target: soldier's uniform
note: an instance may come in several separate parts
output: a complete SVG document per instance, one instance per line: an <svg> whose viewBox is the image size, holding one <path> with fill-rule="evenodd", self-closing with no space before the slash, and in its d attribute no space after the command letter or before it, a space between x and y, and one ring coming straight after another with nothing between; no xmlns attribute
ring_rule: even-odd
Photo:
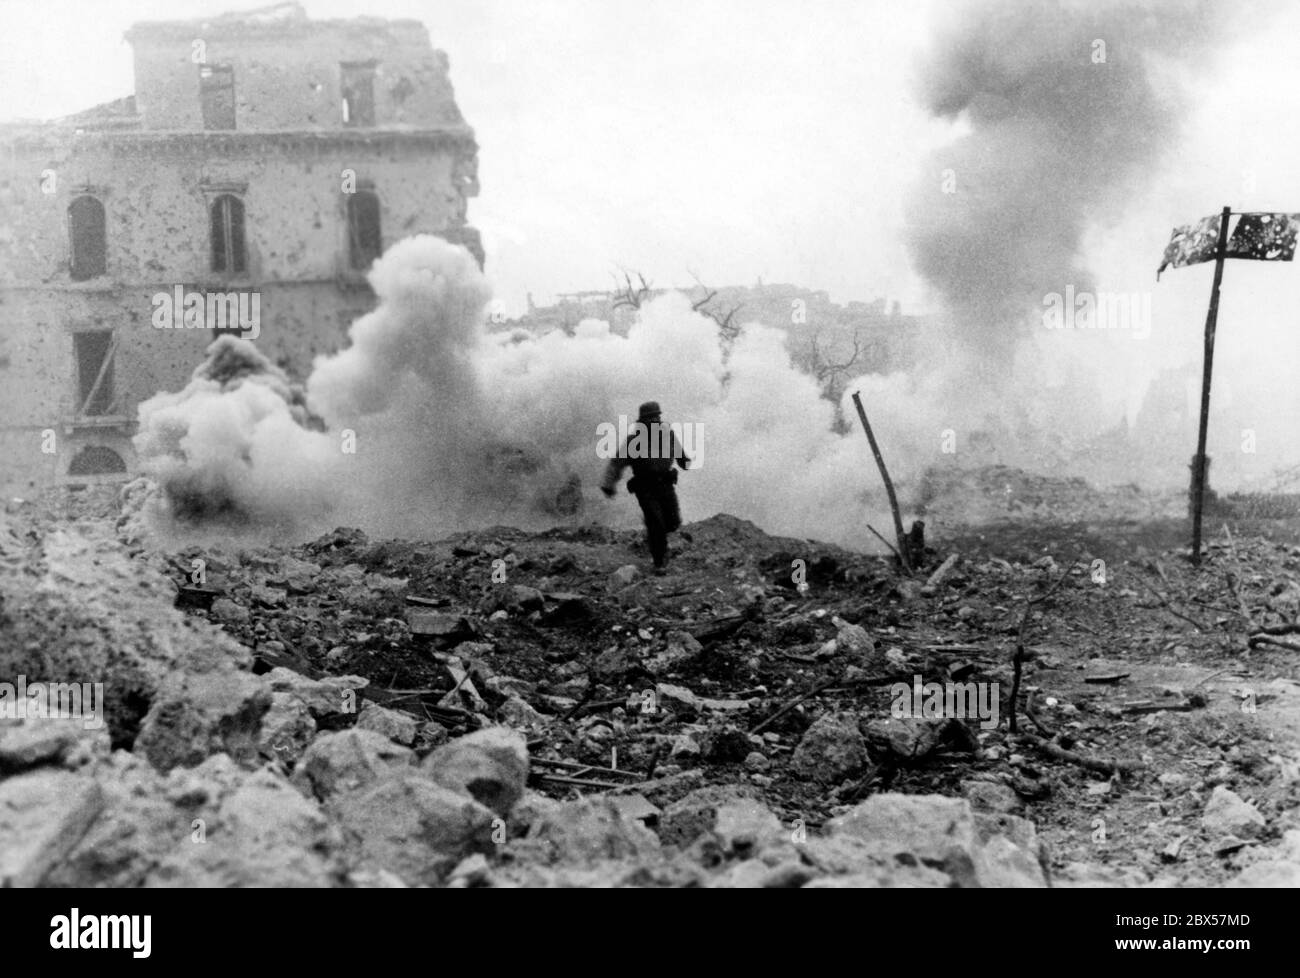
<svg viewBox="0 0 1300 978"><path fill-rule="evenodd" d="M654 426L662 425L660 406L654 401L641 404L636 425L645 427L644 443L649 446L648 457L629 457L628 446L638 437L635 428L607 465L602 491L612 497L624 470L630 466L633 475L628 482L628 490L635 495L642 511L647 534L647 540L655 568L662 571L666 562L668 550L668 535L681 526L680 510L675 489L677 474L674 464L688 470L691 461L674 435Z"/></svg>

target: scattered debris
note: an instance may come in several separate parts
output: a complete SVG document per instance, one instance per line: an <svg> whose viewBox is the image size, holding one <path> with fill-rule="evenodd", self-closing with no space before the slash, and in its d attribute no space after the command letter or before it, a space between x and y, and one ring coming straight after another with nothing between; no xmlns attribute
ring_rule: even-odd
<svg viewBox="0 0 1300 978"><path fill-rule="evenodd" d="M1113 885L1240 877L1240 886L1295 878L1300 858L1265 841L1300 774L1260 724L1300 701L1279 662L1300 613L1300 553L1248 534L1211 544L1201 573L1175 559L1109 558L1104 586L1087 572L1096 539L1069 537L1044 550L945 538L946 559L923 581L900 578L888 560L766 535L746 522L721 516L690 526L667 582L643 576L637 534L578 527L533 534L491 529L439 542L374 541L344 529L297 548L191 548L170 557L130 550L91 523L70 533L0 524L0 591L14 620L14 672L44 673L43 649L112 678L100 733L40 720L0 721L0 790L11 821L0 827L0 866L6 880L67 886L214 885L394 886L625 885L789 886L906 885ZM1036 734L983 723L984 718L896 715L893 684L923 682L997 687L1003 717L1021 713ZM1161 813L1135 869L1092 866L1085 841L1100 805L1110 821ZM1140 582L1148 571L1167 601L1216 622L1195 633L1165 615ZM86 601L62 604L38 583L52 575L88 580ZM184 842L195 818L226 841L207 849ZM189 584L190 560L203 553L210 583ZM799 558L809 570L803 591L782 578ZM49 621L79 622L86 642L51 628ZM98 649L125 650L110 663Z"/></svg>

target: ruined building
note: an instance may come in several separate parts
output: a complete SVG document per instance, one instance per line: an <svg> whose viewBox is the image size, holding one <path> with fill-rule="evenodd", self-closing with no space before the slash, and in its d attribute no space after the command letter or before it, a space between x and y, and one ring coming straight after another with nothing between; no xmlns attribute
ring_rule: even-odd
<svg viewBox="0 0 1300 978"><path fill-rule="evenodd" d="M0 125L0 492L25 494L40 486L122 479L132 470L136 406L156 392L182 388L219 330L240 327L260 350L301 380L316 354L338 349L352 320L374 305L364 274L375 257L396 240L425 231L464 245L483 263L478 233L467 224L467 198L477 195L476 143L454 100L447 57L432 47L425 25L413 20L354 19L311 22L297 3L199 21L136 23L126 34L134 53L135 94L51 123Z"/></svg>
<svg viewBox="0 0 1300 978"><path fill-rule="evenodd" d="M760 280L756 285L705 287L699 284L682 290L693 303L701 303L704 311L723 318L734 309L734 325L755 322L782 329L787 334L787 345L796 363L810 370L810 351L814 341L824 358L841 363L852 357L855 341L858 352L854 363L859 372L886 373L914 368L917 363L917 336L927 324L926 317L905 313L897 300L890 307L884 297L871 302L851 301L843 305L833 302L827 292L789 284L764 283ZM529 295L530 308L518 321L510 323L542 333L557 329L570 332L586 318L607 321L615 332L624 335L635 320L638 308L627 299L634 290L630 280L620 290L596 290L558 295L553 305L536 306ZM671 290L647 286L636 302L647 301Z"/></svg>

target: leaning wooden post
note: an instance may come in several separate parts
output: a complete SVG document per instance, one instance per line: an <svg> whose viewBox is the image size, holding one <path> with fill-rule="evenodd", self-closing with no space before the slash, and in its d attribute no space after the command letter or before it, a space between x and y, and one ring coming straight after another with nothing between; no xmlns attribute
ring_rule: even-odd
<svg viewBox="0 0 1300 978"><path fill-rule="evenodd" d="M1193 515L1192 564L1199 564L1202 532L1202 514L1205 490L1207 464L1206 447L1214 345L1221 282L1224 269L1229 220L1231 212L1229 207L1224 207L1222 213L1217 244L1215 268L1212 289L1205 328L1202 384L1197 453L1193 461Z"/></svg>
<svg viewBox="0 0 1300 978"><path fill-rule="evenodd" d="M891 508L898 547L898 552L904 571L909 574L913 573L909 543L904 533L901 515L894 488L881 453L861 401L859 392L854 391L852 398L883 480Z"/></svg>

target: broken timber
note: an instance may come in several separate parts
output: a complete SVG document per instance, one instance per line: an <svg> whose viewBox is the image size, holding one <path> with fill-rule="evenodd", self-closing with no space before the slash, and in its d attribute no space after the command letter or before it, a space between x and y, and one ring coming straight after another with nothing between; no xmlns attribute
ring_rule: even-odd
<svg viewBox="0 0 1300 978"><path fill-rule="evenodd" d="M884 483L891 508L898 547L897 552L904 572L910 575L912 571L912 557L910 543L904 531L896 494L880 450L861 401L859 392L855 391L852 395L853 401Z"/></svg>

